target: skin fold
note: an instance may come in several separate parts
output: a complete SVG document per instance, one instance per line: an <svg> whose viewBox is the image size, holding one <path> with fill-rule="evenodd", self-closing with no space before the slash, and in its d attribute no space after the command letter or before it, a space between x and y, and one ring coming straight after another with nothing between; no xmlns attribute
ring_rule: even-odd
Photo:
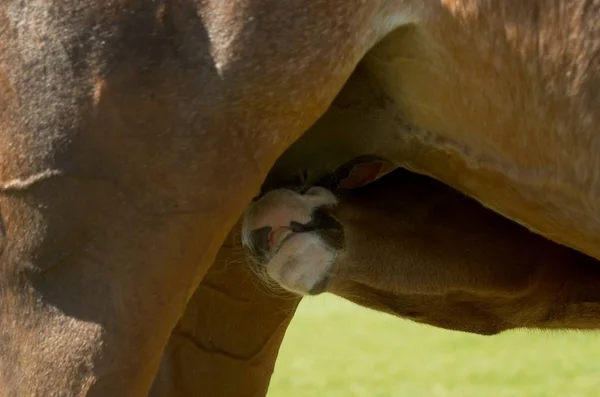
<svg viewBox="0 0 600 397"><path fill-rule="evenodd" d="M240 242L240 228L238 222L221 248L213 265L190 300L184 314L173 331L164 353L158 373L150 393L151 397L235 396L262 397L266 395L269 383L283 336L299 302L299 298L282 290L267 287L252 269Z"/></svg>

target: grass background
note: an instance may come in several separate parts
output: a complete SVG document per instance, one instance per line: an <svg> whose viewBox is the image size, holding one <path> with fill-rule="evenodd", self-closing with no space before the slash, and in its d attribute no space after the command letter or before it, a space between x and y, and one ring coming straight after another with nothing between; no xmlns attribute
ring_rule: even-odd
<svg viewBox="0 0 600 397"><path fill-rule="evenodd" d="M486 337L436 329L432 327L415 324L362 308L332 296L304 299L287 333L271 384L268 397L495 397L600 397L600 333L523 331L514 331L491 337Z"/></svg>

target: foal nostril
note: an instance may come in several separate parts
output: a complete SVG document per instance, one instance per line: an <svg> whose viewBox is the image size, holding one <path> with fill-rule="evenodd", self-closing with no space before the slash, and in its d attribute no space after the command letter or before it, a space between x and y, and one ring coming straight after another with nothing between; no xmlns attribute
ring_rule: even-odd
<svg viewBox="0 0 600 397"><path fill-rule="evenodd" d="M249 233L250 249L254 254L261 256L269 251L269 237L273 227L266 226L259 229L255 229Z"/></svg>
<svg viewBox="0 0 600 397"><path fill-rule="evenodd" d="M294 221L290 221L290 229L295 233L302 233L311 231L315 230L314 227L311 222L308 224L302 224L298 222Z"/></svg>

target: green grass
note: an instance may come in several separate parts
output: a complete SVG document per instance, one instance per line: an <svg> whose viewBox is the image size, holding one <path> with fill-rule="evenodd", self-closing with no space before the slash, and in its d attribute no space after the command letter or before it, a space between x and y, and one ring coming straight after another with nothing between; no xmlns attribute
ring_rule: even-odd
<svg viewBox="0 0 600 397"><path fill-rule="evenodd" d="M518 331L491 337L486 337L436 329L432 327L415 324L361 308L334 297L319 297L304 300L288 331L272 381L268 397L535 397L600 397L600 333Z"/></svg>

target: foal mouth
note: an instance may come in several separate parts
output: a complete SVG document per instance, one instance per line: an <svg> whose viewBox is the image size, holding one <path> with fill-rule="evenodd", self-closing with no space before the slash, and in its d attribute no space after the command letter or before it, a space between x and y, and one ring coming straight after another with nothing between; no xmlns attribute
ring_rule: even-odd
<svg viewBox="0 0 600 397"><path fill-rule="evenodd" d="M270 226L266 226L249 232L245 245L248 250L250 255L260 264L266 264L274 254L276 254L283 245L297 234L315 232L327 242L333 249L341 249L344 245L344 233L342 225L334 218L331 216L325 207L316 208L311 217L311 221L305 224L293 221L286 227L275 230ZM275 234L282 229L288 230L290 232L278 242Z"/></svg>

